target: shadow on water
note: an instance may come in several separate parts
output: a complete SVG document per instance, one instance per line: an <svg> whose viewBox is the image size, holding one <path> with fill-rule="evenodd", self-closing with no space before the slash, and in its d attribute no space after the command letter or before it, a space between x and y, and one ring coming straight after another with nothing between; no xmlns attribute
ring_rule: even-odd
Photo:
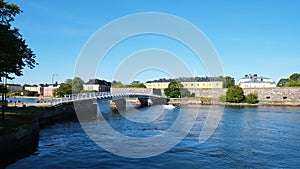
<svg viewBox="0 0 300 169"><path fill-rule="evenodd" d="M32 144L29 145L25 148L16 152L8 154L4 156L0 156L0 168L5 168L9 165L15 163L17 160L22 159L28 157L32 155L37 151L38 147L38 141L37 141Z"/></svg>

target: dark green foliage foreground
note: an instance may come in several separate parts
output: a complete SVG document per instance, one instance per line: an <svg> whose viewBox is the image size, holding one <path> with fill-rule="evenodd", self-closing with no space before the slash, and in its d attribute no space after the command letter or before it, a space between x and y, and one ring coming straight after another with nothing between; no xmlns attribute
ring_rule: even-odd
<svg viewBox="0 0 300 169"><path fill-rule="evenodd" d="M25 66L27 66L30 68L34 68L37 64L35 60L35 55L31 49L28 46L17 28L13 27L10 23L14 21L14 17L22 12L18 6L14 4L10 4L1 0L0 1L0 47L1 45L0 52L0 78L3 77L11 79L15 76L21 76L23 75L22 71Z"/></svg>
<svg viewBox="0 0 300 169"><path fill-rule="evenodd" d="M243 102L245 98L243 89L241 87L237 86L233 86L229 88L226 93L226 101L228 102L239 103Z"/></svg>
<svg viewBox="0 0 300 169"><path fill-rule="evenodd" d="M189 91L186 89L184 87L180 82L181 81L174 80L169 83L168 88L164 89L164 92L166 96L171 98L188 97L189 95Z"/></svg>

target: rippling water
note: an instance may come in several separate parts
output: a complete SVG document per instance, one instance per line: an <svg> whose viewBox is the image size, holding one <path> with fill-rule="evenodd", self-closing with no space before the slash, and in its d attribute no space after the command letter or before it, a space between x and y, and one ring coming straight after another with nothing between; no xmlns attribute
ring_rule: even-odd
<svg viewBox="0 0 300 169"><path fill-rule="evenodd" d="M39 146L36 152L29 156L19 160L15 163L7 167L9 168L59 168L57 167L69 168L155 168L159 167L166 168L300 168L300 108L270 107L245 107L241 108L235 107L225 107L220 124L210 139L203 143L199 143L198 138L204 123L209 107L201 107L194 126L187 136L178 144L170 150L157 156L146 158L127 158L118 156L108 152L101 148L88 137L83 130L79 122L69 122L61 123L41 129ZM129 136L142 137L151 137L160 133L170 127L178 115L178 109L167 111L155 121L148 123L137 123L125 118L120 114L116 113L104 113L104 116L111 126L121 133ZM134 119L139 113L150 119L157 116L156 111L159 107L157 105L137 111L128 111L129 117ZM96 125L97 121L85 122L86 125ZM195 107L187 107L188 110L198 109Z"/></svg>

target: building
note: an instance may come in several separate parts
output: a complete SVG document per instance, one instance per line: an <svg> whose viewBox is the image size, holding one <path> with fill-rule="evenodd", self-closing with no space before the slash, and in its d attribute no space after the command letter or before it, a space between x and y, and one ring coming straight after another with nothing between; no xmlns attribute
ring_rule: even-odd
<svg viewBox="0 0 300 169"><path fill-rule="evenodd" d="M171 79L161 79L157 80L149 81L146 82L145 85L147 88L158 89L163 89L168 88L169 83L174 80L179 80L184 87L184 88L191 89L208 89L223 88L223 82L220 78L214 77L181 77L183 78Z"/></svg>
<svg viewBox="0 0 300 169"><path fill-rule="evenodd" d="M41 86L35 85L26 85L24 89L27 91L34 91L41 95L43 92L43 90Z"/></svg>
<svg viewBox="0 0 300 169"><path fill-rule="evenodd" d="M54 88L55 89L59 88L60 85L56 83L54 84L47 84L33 85L25 86L25 90L28 91L34 91L38 93L39 95L47 97L52 97L53 95Z"/></svg>
<svg viewBox="0 0 300 169"><path fill-rule="evenodd" d="M110 91L111 85L111 83L104 80L94 79L90 79L87 83L83 84L83 90L86 91L93 91L102 92L106 92Z"/></svg>
<svg viewBox="0 0 300 169"><path fill-rule="evenodd" d="M40 95L47 97L52 97L53 95L53 91L58 88L60 87L60 85L56 83L57 84L49 84L49 85L47 84L42 86L42 94Z"/></svg>
<svg viewBox="0 0 300 169"><path fill-rule="evenodd" d="M10 92L22 92L23 91L23 87L19 84L7 84L7 90Z"/></svg>
<svg viewBox="0 0 300 169"><path fill-rule="evenodd" d="M245 75L244 77L239 79L238 82L238 86L240 86L242 88L274 88L276 87L276 83L270 78L263 77L256 74L248 74L250 75Z"/></svg>

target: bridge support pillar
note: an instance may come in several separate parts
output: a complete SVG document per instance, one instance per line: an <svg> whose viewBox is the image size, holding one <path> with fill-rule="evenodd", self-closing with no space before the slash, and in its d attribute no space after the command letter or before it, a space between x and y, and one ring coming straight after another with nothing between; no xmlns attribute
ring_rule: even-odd
<svg viewBox="0 0 300 169"><path fill-rule="evenodd" d="M150 100L150 97L148 102L152 103L151 104L151 105L166 104L167 104L168 100L167 98L151 98Z"/></svg>
<svg viewBox="0 0 300 169"><path fill-rule="evenodd" d="M113 111L117 111L126 110L126 100L124 99L119 99L117 100L111 100L110 103L110 109Z"/></svg>
<svg viewBox="0 0 300 169"><path fill-rule="evenodd" d="M137 98L136 101L136 107L145 107L149 106L149 103L148 98ZM151 103L150 104L151 106Z"/></svg>

